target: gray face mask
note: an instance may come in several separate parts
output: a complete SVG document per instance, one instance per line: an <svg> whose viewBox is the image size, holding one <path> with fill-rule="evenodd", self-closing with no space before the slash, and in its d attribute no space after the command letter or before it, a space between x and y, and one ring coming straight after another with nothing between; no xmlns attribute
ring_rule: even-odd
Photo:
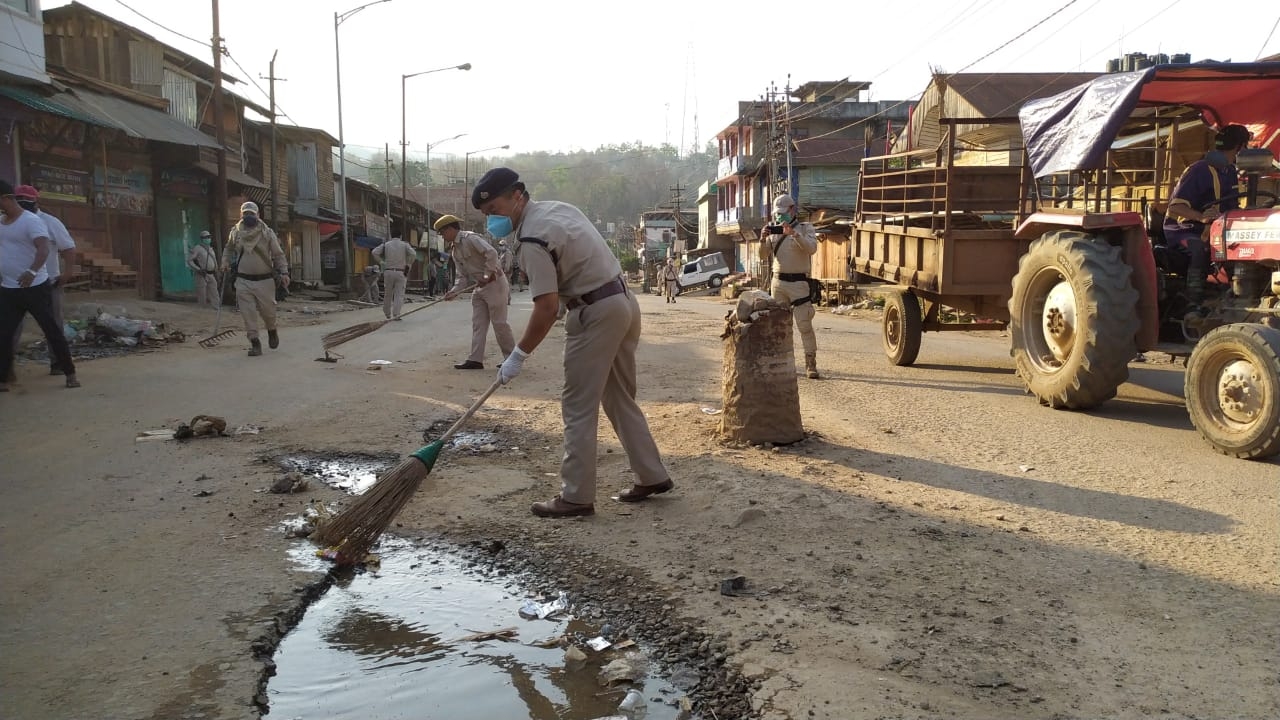
<svg viewBox="0 0 1280 720"><path fill-rule="evenodd" d="M258 217L254 215L245 215L242 219L243 226L250 228L256 227L259 221Z"/></svg>

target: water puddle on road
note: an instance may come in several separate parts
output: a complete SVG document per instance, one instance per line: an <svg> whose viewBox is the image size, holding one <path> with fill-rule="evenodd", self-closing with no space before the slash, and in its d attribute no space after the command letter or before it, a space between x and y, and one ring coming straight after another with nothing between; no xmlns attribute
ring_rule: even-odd
<svg viewBox="0 0 1280 720"><path fill-rule="evenodd" d="M531 718L537 720L590 720L624 715L618 708L631 684L601 685L601 667L630 655L647 674L637 686L643 696L643 712L625 717L672 720L680 716L675 704L681 693L653 675L658 668L634 649L592 651L585 643L599 631L580 621L559 616L540 620L525 620L518 613L527 598L511 579L485 578L468 569L464 559L404 540L383 538L379 569L341 577L306 612L302 620L282 641L275 654L276 673L267 686L271 716L288 720L428 718ZM563 636L572 638L588 659L567 668L565 650L560 644L545 648L534 645ZM294 553L299 563L312 567L314 546L301 542ZM468 637L513 628L509 641Z"/></svg>
<svg viewBox="0 0 1280 720"><path fill-rule="evenodd" d="M380 456L353 454L315 454L293 453L276 458L276 462L285 470L317 478L335 488L357 495L368 489L377 479L379 475L397 464L398 459Z"/></svg>

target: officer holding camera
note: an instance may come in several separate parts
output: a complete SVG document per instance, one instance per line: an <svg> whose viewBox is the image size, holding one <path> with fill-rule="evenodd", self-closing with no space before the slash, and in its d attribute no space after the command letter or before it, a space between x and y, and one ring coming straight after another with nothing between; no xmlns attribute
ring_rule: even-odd
<svg viewBox="0 0 1280 720"><path fill-rule="evenodd" d="M776 300L790 305L803 346L807 378L819 379L816 359L817 345L812 321L816 311L812 303L809 276L811 258L817 251L817 233L813 224L797 221L795 200L788 195L780 195L774 202L775 221L762 229L762 242L769 247L772 255L772 279L771 295Z"/></svg>

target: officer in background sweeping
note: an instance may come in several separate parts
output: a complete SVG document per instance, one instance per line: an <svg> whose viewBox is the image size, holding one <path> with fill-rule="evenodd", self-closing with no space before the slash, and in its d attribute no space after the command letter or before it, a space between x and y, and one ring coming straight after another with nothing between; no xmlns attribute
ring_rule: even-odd
<svg viewBox="0 0 1280 720"><path fill-rule="evenodd" d="M248 356L262 356L262 349L259 337L259 318L267 330L269 347L275 350L279 345L276 316L276 284L287 289L290 283L288 267L284 253L276 234L260 220L256 203L249 201L241 205L241 219L230 231L221 266L224 277L229 277L230 266L234 264L237 307L245 325L246 334L252 344Z"/></svg>
<svg viewBox="0 0 1280 720"><path fill-rule="evenodd" d="M811 300L809 281L811 258L817 251L817 229L810 223L797 221L795 200L788 195L781 195L774 201L775 221L762 229L762 241L769 246L772 256L772 280L771 295L775 300L791 305L796 326L802 340L807 378L819 379L816 359L817 345L812 322L816 312Z"/></svg>
<svg viewBox="0 0 1280 720"><path fill-rule="evenodd" d="M531 511L540 518L594 515L597 469L597 438L599 411L603 407L627 455L637 483L617 496L621 502L638 502L674 488L641 409L636 402L636 352L642 328L640 305L625 284L619 262L592 223L577 207L556 201L532 201L515 171L496 167L485 174L473 189L472 205L486 214L489 232L497 238L517 232L517 260L528 275L534 307L522 337L500 369L498 378L504 385L519 375L526 358L534 352L553 326L562 300L567 307L563 389L561 399L565 433L560 494L548 501L533 503Z"/></svg>
<svg viewBox="0 0 1280 720"><path fill-rule="evenodd" d="M192 247L188 255L187 264L195 275L195 288L197 305L202 306L207 305L214 307L221 302L218 292L217 274L218 270L218 263L215 250L212 246L212 237L208 229L200 232L200 242Z"/></svg>
<svg viewBox="0 0 1280 720"><path fill-rule="evenodd" d="M467 286L474 285L476 289L472 295L472 334L469 357L464 362L455 364L455 370L484 369L483 362L488 331L491 326L503 356L508 356L516 344L507 318L510 295L509 283L499 264L498 251L482 235L461 229L461 219L452 215L444 215L434 223L434 229L441 234L457 268L457 278L453 287L445 295L446 300L453 301Z"/></svg>
<svg viewBox="0 0 1280 720"><path fill-rule="evenodd" d="M397 232L395 236L380 245L372 251L373 256L381 261L383 268L383 279L384 289L383 308L385 317L394 320L400 320L401 310L403 304L406 286L406 279L410 269L417 259L415 250L410 244L402 240Z"/></svg>

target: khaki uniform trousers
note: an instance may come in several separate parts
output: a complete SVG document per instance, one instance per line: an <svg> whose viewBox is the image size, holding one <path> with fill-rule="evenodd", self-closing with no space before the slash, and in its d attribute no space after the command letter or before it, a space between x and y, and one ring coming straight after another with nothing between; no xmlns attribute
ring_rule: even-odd
<svg viewBox="0 0 1280 720"><path fill-rule="evenodd" d="M482 363L484 359L487 337L490 325L504 358L512 352L516 343L508 318L508 307L510 296L510 287L505 277L500 274L483 288L477 288L472 294L472 329L471 352L467 360Z"/></svg>
<svg viewBox="0 0 1280 720"><path fill-rule="evenodd" d="M810 301L799 305L792 305L792 311L796 326L801 338L803 349L806 354L817 353L817 344L812 322L817 310ZM810 297L810 285L805 281L797 281L785 282L778 280L774 280L771 290L771 295L775 300L788 304L800 299Z"/></svg>
<svg viewBox="0 0 1280 720"><path fill-rule="evenodd" d="M238 310L243 320L247 337L251 340L258 339L259 317L268 331L276 330L276 321L275 280L270 278L262 280L249 280L238 276L235 286Z"/></svg>
<svg viewBox="0 0 1280 720"><path fill-rule="evenodd" d="M594 304L569 310L565 322L564 379L562 397L562 415L565 429L564 452L560 472L563 499L571 503L594 504L596 491L599 412L602 407L628 457L635 484L654 485L669 479L643 412L636 402L636 354L642 327L641 311L635 296L627 292L606 298Z"/></svg>
<svg viewBox="0 0 1280 720"><path fill-rule="evenodd" d="M666 294L668 298L673 299L679 294L679 286L677 280L668 280L666 283Z"/></svg>
<svg viewBox="0 0 1280 720"><path fill-rule="evenodd" d="M388 269L383 272L383 282L384 288L383 305L384 315L388 318L396 318L400 316L405 294L406 284L405 273L401 270Z"/></svg>
<svg viewBox="0 0 1280 720"><path fill-rule="evenodd" d="M215 307L220 303L220 298L218 293L217 280L215 273L208 273L202 274L197 272L194 276L196 299L198 306L202 306L207 305Z"/></svg>

